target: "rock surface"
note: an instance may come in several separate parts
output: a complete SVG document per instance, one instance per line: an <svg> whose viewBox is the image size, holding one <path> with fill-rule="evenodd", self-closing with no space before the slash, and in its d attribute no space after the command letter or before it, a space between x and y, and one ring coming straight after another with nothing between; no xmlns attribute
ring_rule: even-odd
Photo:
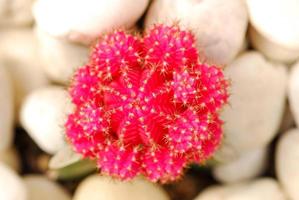
<svg viewBox="0 0 299 200"><path fill-rule="evenodd" d="M24 181L28 191L29 200L71 200L71 198L69 194L59 185L43 176L39 175L28 175L24 177Z"/></svg>
<svg viewBox="0 0 299 200"><path fill-rule="evenodd" d="M279 130L279 133L282 133L288 130L293 127L294 127L295 123L294 117L290 107L290 102L289 104L290 98L290 94L288 94L288 102L286 103L285 110L282 121L281 122ZM289 79L290 81L290 78Z"/></svg>
<svg viewBox="0 0 299 200"><path fill-rule="evenodd" d="M239 158L230 162L217 165L213 170L213 174L216 179L221 182L226 183L234 183L254 178L262 174L266 168L267 164L268 158L267 154L268 152L267 148L262 147L264 148L258 148L242 154Z"/></svg>
<svg viewBox="0 0 299 200"><path fill-rule="evenodd" d="M251 182L246 182L229 185L219 186L213 186L206 189L196 198L193 200L263 200L267 199L276 200L286 200L285 196L282 191L278 183L274 179L270 178L262 178Z"/></svg>
<svg viewBox="0 0 299 200"><path fill-rule="evenodd" d="M11 147L5 150L1 150L0 153L0 162L3 163L8 166L15 171L20 171L21 166L20 159L19 155L15 148Z"/></svg>
<svg viewBox="0 0 299 200"><path fill-rule="evenodd" d="M119 0L112 0L108 1L104 0L90 0L87 2L84 0L71 1L67 0L37 0L33 9L35 18L38 25L43 31L53 36L64 38L70 41L81 42L79 43L87 44L95 40L98 36L100 34L115 28L123 27L132 28L136 22L143 14L148 4L149 0L125 0L127 1Z"/></svg>
<svg viewBox="0 0 299 200"><path fill-rule="evenodd" d="M228 151L231 155L227 157L237 157L240 153L259 148L264 147L270 143L277 133L279 128L284 111L286 97L287 71L285 67L268 61L259 53L255 52L247 52L239 57L225 69L226 76L231 79L231 87L230 106L227 106L222 114L222 118L225 122L224 127L224 137L223 144L220 150L224 154L221 155L225 161Z"/></svg>
<svg viewBox="0 0 299 200"><path fill-rule="evenodd" d="M247 0L248 10L249 10L250 22L252 26L250 29L250 36L253 46L263 53L268 57L275 60L282 61L287 63L295 61L299 56L299 0L262 0L264 1L256 0ZM265 10L267 11L265 14Z"/></svg>
<svg viewBox="0 0 299 200"><path fill-rule="evenodd" d="M0 0L0 26L27 26L33 23L33 15L32 17L31 7L34 0Z"/></svg>
<svg viewBox="0 0 299 200"><path fill-rule="evenodd" d="M59 39L53 37L41 31L36 28L36 33L38 37L40 54L42 62L42 66L44 70L50 79L58 83L67 84L70 80L73 74L78 67L83 65L88 59L89 49L84 46L72 43Z"/></svg>
<svg viewBox="0 0 299 200"><path fill-rule="evenodd" d="M283 134L278 143L275 157L276 171L277 176L279 181L288 195L292 200L296 200L299 199L299 192L298 188L299 184L299 172L298 168L299 164L299 129L293 129Z"/></svg>
<svg viewBox="0 0 299 200"><path fill-rule="evenodd" d="M154 23L161 22L171 24L177 20L180 24L189 28L194 32L197 37L199 51L202 53L200 57L202 61L206 61L213 63L222 65L227 64L232 61L241 49L244 42L244 38L246 33L248 18L246 5L244 1L236 0L230 0L222 1L216 0L202 1L188 0L190 1L172 0L155 0L152 4L146 17L146 27L149 28Z"/></svg>
<svg viewBox="0 0 299 200"><path fill-rule="evenodd" d="M64 124L66 120L66 115L70 112L72 107L67 91L60 87L52 86L50 87L42 88L33 92L26 98L24 103L22 107L20 119L21 119L21 124L32 138L39 146L43 150L48 153L53 154L63 147L65 145L64 130Z"/></svg>
<svg viewBox="0 0 299 200"><path fill-rule="evenodd" d="M74 200L121 200L170 200L162 189L155 185L143 179L137 178L130 182L123 182L111 179L112 178L96 175L94 175L89 177L82 182L80 184L76 191L74 196Z"/></svg>
<svg viewBox="0 0 299 200"><path fill-rule="evenodd" d="M288 84L288 96L291 112L293 115L296 125L299 126L299 100L298 102L299 96L299 60L292 68L291 70L289 79Z"/></svg>
<svg viewBox="0 0 299 200"><path fill-rule="evenodd" d="M0 199L3 200L29 200L27 197L27 191L24 183L21 178L5 165L1 163L0 164Z"/></svg>
<svg viewBox="0 0 299 200"><path fill-rule="evenodd" d="M47 78L43 70L39 59L37 45L37 41L35 36L32 30L28 28L22 29L5 29L0 32L0 58L5 64L8 70L10 75L13 82L15 98L16 109L14 110L18 113L21 104L25 96L32 91L36 89L44 86L48 84Z"/></svg>
<svg viewBox="0 0 299 200"><path fill-rule="evenodd" d="M14 119L13 106L13 94L12 83L10 79L9 75L6 69L6 67L1 64L0 65L0 117L0 150L2 150L7 148L11 145L13 137L13 123Z"/></svg>

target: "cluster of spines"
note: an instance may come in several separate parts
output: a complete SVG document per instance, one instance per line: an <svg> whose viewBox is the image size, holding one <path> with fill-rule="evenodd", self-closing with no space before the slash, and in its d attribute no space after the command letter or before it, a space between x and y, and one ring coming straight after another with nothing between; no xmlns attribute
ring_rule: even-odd
<svg viewBox="0 0 299 200"><path fill-rule="evenodd" d="M73 102L76 106L75 111L69 115L66 125L66 134L76 151L91 159L96 159L101 172L125 180L132 178L141 173L152 181L168 182L180 177L188 163L197 162L203 162L211 156L218 146L222 137L222 122L219 118L219 111L226 102L228 97L227 90L228 84L220 68L199 63L198 53L195 47L195 38L191 32L181 29L176 25L172 26L156 25L146 33L143 38L127 34L123 31L116 31L102 37L95 46L91 54L89 63L78 69L73 78L70 90Z"/></svg>

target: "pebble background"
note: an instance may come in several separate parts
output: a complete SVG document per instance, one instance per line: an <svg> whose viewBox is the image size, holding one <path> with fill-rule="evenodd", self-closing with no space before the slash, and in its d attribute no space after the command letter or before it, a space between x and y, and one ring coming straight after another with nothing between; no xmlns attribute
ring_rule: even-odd
<svg viewBox="0 0 299 200"><path fill-rule="evenodd" d="M299 200L299 4L299 0L108 0L0 0L0 200L72 200L153 200ZM164 185L154 184L140 178L130 182L121 182L96 174L92 163L84 161L70 152L64 138L63 124L66 116L72 108L66 88L74 71L86 61L89 51L89 45L94 42L98 35L114 28L124 27L133 31L141 31L158 22L167 24L175 22L194 31L198 41L197 45L202 61L223 66L226 76L232 81L230 103L223 111L222 118L225 122L223 143L212 160L201 166L191 166L182 179L174 183ZM60 169L58 165L68 167Z"/></svg>

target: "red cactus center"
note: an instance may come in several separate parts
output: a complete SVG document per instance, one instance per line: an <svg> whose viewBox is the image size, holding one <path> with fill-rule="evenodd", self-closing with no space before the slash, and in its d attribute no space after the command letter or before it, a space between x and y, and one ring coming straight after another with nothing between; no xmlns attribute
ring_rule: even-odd
<svg viewBox="0 0 299 200"><path fill-rule="evenodd" d="M111 83L108 87L104 89L105 91L104 103L112 113L111 118L113 131L117 133L119 139L124 141L126 145L136 145L140 144L151 145L155 145L163 143L162 139L167 127L167 123L173 120L173 115L175 111L174 106L176 105L171 100L172 91L163 84L163 82L156 79L153 71L148 70L140 71L136 70L129 72L129 75L121 76L118 80Z"/></svg>

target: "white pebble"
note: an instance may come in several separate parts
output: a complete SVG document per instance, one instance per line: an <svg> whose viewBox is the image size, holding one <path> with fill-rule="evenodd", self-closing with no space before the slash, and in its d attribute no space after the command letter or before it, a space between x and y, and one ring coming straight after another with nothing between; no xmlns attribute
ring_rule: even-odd
<svg viewBox="0 0 299 200"><path fill-rule="evenodd" d="M32 24L33 22L33 18L31 10L31 7L34 0L0 0L0 25L3 26L28 26Z"/></svg>
<svg viewBox="0 0 299 200"><path fill-rule="evenodd" d="M6 0L0 0L0 18L4 18L2 17L5 15L6 9Z"/></svg>
<svg viewBox="0 0 299 200"><path fill-rule="evenodd" d="M0 199L3 200L29 200L27 197L27 191L24 183L21 178L5 165L1 163L0 164Z"/></svg>
<svg viewBox="0 0 299 200"><path fill-rule="evenodd" d="M143 179L139 178L133 180L129 182L114 180L112 178L98 175L94 175L89 177L82 182L80 184L74 195L74 200L121 200L169 200L169 198L163 190L158 186Z"/></svg>
<svg viewBox="0 0 299 200"><path fill-rule="evenodd" d="M226 67L225 72L226 76L231 79L231 94L229 102L231 106L227 106L222 114L222 118L224 121L224 130L225 136L223 142L222 148L229 149L230 153L237 157L240 153L259 148L264 147L270 143L277 133L283 116L286 98L287 72L286 67L267 61L260 53L254 52L247 52L239 57L231 64Z"/></svg>
<svg viewBox="0 0 299 200"><path fill-rule="evenodd" d="M13 98L12 83L9 76L8 72L7 72L5 67L1 64L0 65L0 139L0 150L2 150L7 148L11 145L13 138L13 123L14 119L13 106Z"/></svg>
<svg viewBox="0 0 299 200"><path fill-rule="evenodd" d="M0 153L0 162L4 163L5 164L15 171L20 171L21 166L20 159L19 155L15 148L11 147L5 150L1 150Z"/></svg>
<svg viewBox="0 0 299 200"><path fill-rule="evenodd" d="M71 200L71 198L69 194L59 185L55 182L49 180L47 177L39 175L28 175L24 177L24 181L28 191L29 200Z"/></svg>
<svg viewBox="0 0 299 200"><path fill-rule="evenodd" d="M52 154L56 153L60 149L65 146L64 128L64 124L66 121L66 115L70 112L72 107L67 91L60 87L52 86L33 91L25 100L22 106L20 119L22 125L28 133L39 146L42 149L46 152Z"/></svg>
<svg viewBox="0 0 299 200"><path fill-rule="evenodd" d="M244 188L244 183L240 184L222 185L214 185L207 188L202 191L194 200L229 200L228 197L230 194L243 188Z"/></svg>
<svg viewBox="0 0 299 200"><path fill-rule="evenodd" d="M231 161L227 163L222 163L218 165L216 165L213 169L213 174L216 179L221 182L226 183L233 183L248 180L256 177L262 174L266 168L267 164L268 157L267 155L268 151L265 147L261 148L255 149L245 153L241 154L239 158L235 160Z"/></svg>
<svg viewBox="0 0 299 200"><path fill-rule="evenodd" d="M48 76L52 80L59 83L65 84L69 83L70 79L77 68L85 64L88 59L89 50L90 49L84 46L72 43L59 39L53 37L47 34L36 28L36 33L38 37L40 54L42 62L42 66Z"/></svg>
<svg viewBox="0 0 299 200"><path fill-rule="evenodd" d="M299 129L293 129L283 134L278 143L276 151L275 159L276 173L279 181L288 195L292 200L296 200L299 199L299 169Z"/></svg>
<svg viewBox="0 0 299 200"><path fill-rule="evenodd" d="M285 131L290 129L290 128L294 127L295 122L293 114L290 107L290 94L288 94L288 103L286 103L285 110L282 121L281 122L280 127L278 132L280 133L285 132ZM289 79L290 81L290 78Z"/></svg>
<svg viewBox="0 0 299 200"><path fill-rule="evenodd" d="M88 0L90 1L80 0L73 1L67 0L37 0L34 6L33 11L37 24L42 30L50 35L82 43L87 44L94 40L102 33L110 30L116 28L124 27L128 28L133 27L136 22L142 15L148 4L149 0L108 0Z"/></svg>
<svg viewBox="0 0 299 200"><path fill-rule="evenodd" d="M270 58L278 61L282 61L287 63L295 61L299 56L299 1L297 0L247 0L250 18L250 36L253 46Z"/></svg>
<svg viewBox="0 0 299 200"><path fill-rule="evenodd" d="M213 186L206 189L193 200L263 200L267 199L276 200L286 200L285 196L277 181L271 178L263 178L248 182L242 182L234 184L229 185L217 186Z"/></svg>
<svg viewBox="0 0 299 200"><path fill-rule="evenodd" d="M200 60L223 65L231 62L242 48L247 27L248 19L247 10L245 2L241 0L228 0L222 1L218 0L198 1L166 0L156 0L152 4L146 17L146 27L149 28L154 23L166 23L173 24L176 20L180 24L188 27L194 32L197 38L197 43L200 53Z"/></svg>
<svg viewBox="0 0 299 200"><path fill-rule="evenodd" d="M288 85L288 95L291 112L293 114L296 125L299 126L299 101L298 103L299 95L299 60L292 68L290 74Z"/></svg>
<svg viewBox="0 0 299 200"><path fill-rule="evenodd" d="M37 46L37 41L35 36L32 30L28 28L21 29L8 29L0 31L0 59L5 63L13 82L15 98L16 116L18 115L19 108L25 96L29 93L35 89L42 87L48 84L48 81L46 75L43 70L39 58Z"/></svg>

